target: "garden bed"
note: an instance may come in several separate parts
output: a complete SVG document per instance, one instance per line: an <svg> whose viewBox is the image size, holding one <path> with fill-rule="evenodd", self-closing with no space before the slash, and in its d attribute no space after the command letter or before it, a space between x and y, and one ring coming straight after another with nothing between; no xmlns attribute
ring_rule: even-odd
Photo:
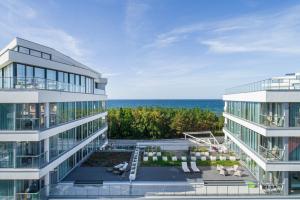
<svg viewBox="0 0 300 200"><path fill-rule="evenodd" d="M223 161L219 160L213 161L208 160L204 161L198 160L196 161L198 166L214 166L221 165L225 167L237 165L240 165L239 161L235 161L227 160Z"/></svg>
<svg viewBox="0 0 300 200"><path fill-rule="evenodd" d="M119 164L123 162L127 162L129 163L131 156L132 152L95 152L80 166L85 167L111 167L115 165Z"/></svg>

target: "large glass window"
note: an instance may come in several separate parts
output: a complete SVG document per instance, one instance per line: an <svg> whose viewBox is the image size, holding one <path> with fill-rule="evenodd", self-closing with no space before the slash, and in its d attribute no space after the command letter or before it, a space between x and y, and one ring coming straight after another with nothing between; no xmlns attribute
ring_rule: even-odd
<svg viewBox="0 0 300 200"><path fill-rule="evenodd" d="M15 88L25 88L25 65L21 64L17 64L16 67L16 74L17 76L15 80Z"/></svg>
<svg viewBox="0 0 300 200"><path fill-rule="evenodd" d="M52 90L56 90L56 72L55 70L51 70L47 69L47 89Z"/></svg>
<svg viewBox="0 0 300 200"><path fill-rule="evenodd" d="M19 46L19 52L26 54L29 54L29 49L24 47Z"/></svg>
<svg viewBox="0 0 300 200"><path fill-rule="evenodd" d="M298 160L299 162L300 158L300 137L290 137L289 139L289 143L288 147L289 151L289 160Z"/></svg>
<svg viewBox="0 0 300 200"><path fill-rule="evenodd" d="M0 130L13 130L14 128L14 104L0 104Z"/></svg>
<svg viewBox="0 0 300 200"><path fill-rule="evenodd" d="M0 142L0 168L13 168L14 166L13 149L13 143L11 142Z"/></svg>
<svg viewBox="0 0 300 200"><path fill-rule="evenodd" d="M33 130L45 128L45 123L44 114L45 116L44 109L44 105L42 104L16 104L16 129L19 130Z"/></svg>
<svg viewBox="0 0 300 200"><path fill-rule="evenodd" d="M34 75L36 83L37 88L41 89L45 89L45 69L41 68L35 67L35 71L34 69L35 74Z"/></svg>
<svg viewBox="0 0 300 200"><path fill-rule="evenodd" d="M33 88L34 86L34 78L33 80L34 74L34 68L31 66L26 66L26 88Z"/></svg>

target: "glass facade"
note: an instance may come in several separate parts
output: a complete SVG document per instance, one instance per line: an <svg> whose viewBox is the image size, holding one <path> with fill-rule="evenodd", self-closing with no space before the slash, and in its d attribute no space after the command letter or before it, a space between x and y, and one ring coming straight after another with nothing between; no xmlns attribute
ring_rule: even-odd
<svg viewBox="0 0 300 200"><path fill-rule="evenodd" d="M105 104L101 101L89 101L85 102L62 102L50 103L50 127L64 123L71 121L77 119L75 120L82 118L93 115L98 114L105 111Z"/></svg>
<svg viewBox="0 0 300 200"><path fill-rule="evenodd" d="M0 142L0 168L38 168L46 164L46 153L48 153L44 151L44 140L37 142Z"/></svg>
<svg viewBox="0 0 300 200"><path fill-rule="evenodd" d="M69 150L93 134L99 131L104 128L106 124L106 120L101 118L92 121L81 125L72 129L63 132L49 138L49 145L50 153L49 158L50 156L50 161L54 159L60 155L61 154Z"/></svg>
<svg viewBox="0 0 300 200"><path fill-rule="evenodd" d="M240 139L242 142L260 155L269 160L275 160L282 159L283 153L283 143L282 138L278 137L265 137L233 121L226 119L227 122L225 122L225 128L234 136Z"/></svg>
<svg viewBox="0 0 300 200"><path fill-rule="evenodd" d="M46 124L45 107L45 103L29 103L25 104L0 104L0 130L40 130L46 128ZM105 105L104 101L91 101L87 102L67 102L49 103L49 123L50 127L52 127L64 123L101 113L105 111Z"/></svg>
<svg viewBox="0 0 300 200"><path fill-rule="evenodd" d="M20 89L24 88L37 89L42 89L62 91L70 92L85 93L93 94L95 86L94 79L86 76L60 71L50 69L46 69L42 67L38 66L34 66L18 63L14 63L0 69L0 88L5 88L9 89L14 88Z"/></svg>
<svg viewBox="0 0 300 200"><path fill-rule="evenodd" d="M244 119L263 125L271 127L283 127L284 125L283 103L267 103L249 102L245 102L227 101L227 106L225 112Z"/></svg>
<svg viewBox="0 0 300 200"><path fill-rule="evenodd" d="M98 149L103 145L107 138L101 135L100 135L91 142L88 144L83 148L78 151L62 163L57 167L58 173L58 180L62 180L74 167L88 155L92 152Z"/></svg>
<svg viewBox="0 0 300 200"><path fill-rule="evenodd" d="M43 188L45 187L45 182L44 178L39 179L41 180L0 180L0 199L10 200L21 199L35 200L40 199L39 191Z"/></svg>
<svg viewBox="0 0 300 200"><path fill-rule="evenodd" d="M300 160L300 137L289 137L288 147L289 155L289 160L293 160L298 161Z"/></svg>

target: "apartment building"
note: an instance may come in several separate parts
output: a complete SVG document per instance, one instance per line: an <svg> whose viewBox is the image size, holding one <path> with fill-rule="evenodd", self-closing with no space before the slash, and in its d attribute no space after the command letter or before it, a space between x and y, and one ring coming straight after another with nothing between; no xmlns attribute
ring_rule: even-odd
<svg viewBox="0 0 300 200"><path fill-rule="evenodd" d="M105 107L106 96L105 89L107 80L99 73L63 54L51 48L19 38L14 38L0 53L0 199L35 199L40 198L41 192L46 193L45 189L47 185L56 183L63 179L74 167L78 165L93 151L104 148L107 143L107 126L106 121L107 113Z"/></svg>
<svg viewBox="0 0 300 200"><path fill-rule="evenodd" d="M259 181L266 187L276 190L282 190L283 194L295 194L300 193L300 73L293 73L281 77L277 77L228 89L223 97L225 104L223 115L225 119L224 131L227 142L231 149L237 153L243 163Z"/></svg>

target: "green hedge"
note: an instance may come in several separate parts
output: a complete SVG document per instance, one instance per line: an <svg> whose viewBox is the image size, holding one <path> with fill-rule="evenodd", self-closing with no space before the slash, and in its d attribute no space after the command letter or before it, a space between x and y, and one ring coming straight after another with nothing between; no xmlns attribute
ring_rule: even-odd
<svg viewBox="0 0 300 200"><path fill-rule="evenodd" d="M210 130L219 134L223 126L223 117L219 117L214 113L210 111L197 108L192 109L180 108L171 108L149 107L141 107L137 108L114 108L108 110L108 122L109 128L108 133L110 138L117 139L147 139L178 138L183 137L182 133L188 131L203 131Z"/></svg>

